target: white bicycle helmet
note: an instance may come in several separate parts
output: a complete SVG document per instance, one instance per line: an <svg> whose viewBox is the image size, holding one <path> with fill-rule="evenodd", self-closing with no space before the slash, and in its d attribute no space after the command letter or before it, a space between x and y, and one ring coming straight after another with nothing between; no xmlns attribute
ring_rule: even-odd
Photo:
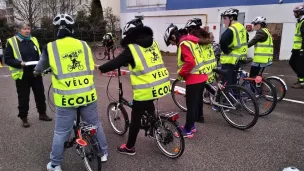
<svg viewBox="0 0 304 171"><path fill-rule="evenodd" d="M240 10L231 8L229 9L228 9L221 14L221 16L238 16L239 12L239 11Z"/></svg>
<svg viewBox="0 0 304 171"><path fill-rule="evenodd" d="M125 35L131 30L134 28L138 27L142 27L144 26L141 20L142 19L136 18L138 19L133 19L125 24L124 28L123 29L123 35Z"/></svg>
<svg viewBox="0 0 304 171"><path fill-rule="evenodd" d="M188 21L185 26L184 28L186 29L194 27L201 27L202 25L202 20L199 18L195 18L188 20Z"/></svg>
<svg viewBox="0 0 304 171"><path fill-rule="evenodd" d="M66 14L58 14L53 20L53 25L57 26L66 25L72 25L76 22L74 20L70 15Z"/></svg>
<svg viewBox="0 0 304 171"><path fill-rule="evenodd" d="M266 25L266 18L262 16L259 16L257 17L253 20L251 24L262 24Z"/></svg>
<svg viewBox="0 0 304 171"><path fill-rule="evenodd" d="M166 30L164 36L164 40L167 46L171 45L170 44L170 42L169 41L171 37L173 32L179 29L178 28L178 27L172 23L171 23Z"/></svg>
<svg viewBox="0 0 304 171"><path fill-rule="evenodd" d="M281 171L300 171L300 170L294 167L288 167L286 168L285 168Z"/></svg>

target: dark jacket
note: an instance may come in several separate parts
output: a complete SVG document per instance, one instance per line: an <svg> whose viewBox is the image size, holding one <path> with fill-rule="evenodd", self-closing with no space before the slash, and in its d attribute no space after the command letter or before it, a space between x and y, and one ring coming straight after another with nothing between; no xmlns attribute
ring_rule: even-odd
<svg viewBox="0 0 304 171"><path fill-rule="evenodd" d="M226 29L224 33L221 35L220 44L221 49L224 54L228 54L233 50L228 46L232 43L233 39L233 31L230 29ZM249 37L248 33L246 30L247 38L247 43L249 39Z"/></svg>
<svg viewBox="0 0 304 171"><path fill-rule="evenodd" d="M31 40L24 40L20 38L17 35L17 41L19 49L22 59L23 62L34 61L39 61L39 56L38 49ZM9 66L16 68L21 69L21 61L15 59L11 45L10 45L7 40L5 51L4 54L5 59L5 63ZM31 68L33 67L29 67L27 68Z"/></svg>
<svg viewBox="0 0 304 171"><path fill-rule="evenodd" d="M262 29L258 29L260 30L257 30L256 34L248 43L248 48L249 48L254 45L258 43L259 42L265 42L268 38L268 34Z"/></svg>
<svg viewBox="0 0 304 171"><path fill-rule="evenodd" d="M151 28L144 26L145 27L134 28L131 33L129 33L123 40L122 38L121 44L124 49L122 53L117 57L110 61L100 66L99 65L99 70L103 73L104 73L120 68L118 67L127 66L129 63L133 68L135 67L135 63L132 55L130 50L128 46L128 44L137 44L145 48L152 46L153 42L153 32Z"/></svg>

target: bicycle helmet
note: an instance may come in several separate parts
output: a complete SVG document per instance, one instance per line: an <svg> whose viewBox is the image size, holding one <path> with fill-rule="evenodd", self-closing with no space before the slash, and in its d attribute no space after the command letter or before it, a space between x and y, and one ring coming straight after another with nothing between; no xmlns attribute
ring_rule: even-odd
<svg viewBox="0 0 304 171"><path fill-rule="evenodd" d="M53 25L57 26L66 25L72 25L76 22L74 20L70 15L66 14L58 14L53 20Z"/></svg>
<svg viewBox="0 0 304 171"><path fill-rule="evenodd" d="M198 18L193 18L189 20L188 21L185 26L184 28L187 29L191 28L200 27L202 26L202 20Z"/></svg>
<svg viewBox="0 0 304 171"><path fill-rule="evenodd" d="M281 171L300 171L300 170L294 167L288 167L286 168L285 168Z"/></svg>
<svg viewBox="0 0 304 171"><path fill-rule="evenodd" d="M142 27L144 26L141 19L137 18L138 19L133 19L125 24L124 28L123 29L123 35L125 35L134 28L138 27Z"/></svg>
<svg viewBox="0 0 304 171"><path fill-rule="evenodd" d="M253 25L257 24L260 24L264 26L266 26L266 18L262 16L259 16L257 17L253 20L251 24L255 24Z"/></svg>
<svg viewBox="0 0 304 171"><path fill-rule="evenodd" d="M232 8L228 9L221 14L222 18L224 16L229 16L227 17L234 16L238 16L239 12L239 10L237 9Z"/></svg>
<svg viewBox="0 0 304 171"><path fill-rule="evenodd" d="M296 18L297 18L302 15L304 15L304 5L301 4L301 5L296 6L293 10L294 13L296 13Z"/></svg>
<svg viewBox="0 0 304 171"><path fill-rule="evenodd" d="M164 40L167 46L171 45L170 44L170 40L173 33L174 32L178 30L178 27L172 23L171 23L166 30L164 36Z"/></svg>

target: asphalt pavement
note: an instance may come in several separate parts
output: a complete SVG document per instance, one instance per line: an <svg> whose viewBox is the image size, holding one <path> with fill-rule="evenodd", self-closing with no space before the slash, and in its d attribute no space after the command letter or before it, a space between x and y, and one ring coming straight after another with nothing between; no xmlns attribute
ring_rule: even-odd
<svg viewBox="0 0 304 171"><path fill-rule="evenodd" d="M175 171L179 170L234 171L278 171L288 166L294 166L304 171L304 89L296 90L289 87L296 81L295 75L290 68L287 61L275 62L272 67L265 71L265 76L276 75L284 79L288 85L286 99L279 103L273 113L266 117L259 118L258 122L253 128L244 131L233 128L224 120L220 113L213 111L210 106L204 104L204 110L206 123L196 125L198 130L193 139L186 139L186 148L184 154L179 158L174 160L166 157L159 151L154 140L144 136L141 130L137 139L135 156L122 155L116 152L116 147L127 141L127 134L123 136L116 135L111 128L106 115L106 110L109 103L106 93L106 86L110 77L100 76L99 72L95 71L95 81L99 98L99 115L103 125L109 147L109 159L103 166L106 171L129 171L170 170ZM2 67L0 71L0 112L1 116L0 123L0 171L41 171L46 170L46 165L49 161L55 121L49 122L39 121L32 92L31 96L29 116L30 128L23 128L20 120L17 116L17 95L14 81L9 76L9 71L7 67ZM73 147L65 151L62 167L63 171L80 171L85 170L83 163ZM159 100L159 109L163 111L179 111L180 115L179 123L184 124L186 115L176 107L170 95ZM176 78L176 56L165 56L164 60L172 78ZM123 79L124 96L128 99L132 100L132 92L129 78L126 74ZM118 87L117 78L113 78L110 85L110 92L114 97L118 98ZM44 77L44 83L46 90L50 83L50 75ZM47 114L54 118L55 114L48 108ZM97 64L102 64L106 61L96 61Z"/></svg>

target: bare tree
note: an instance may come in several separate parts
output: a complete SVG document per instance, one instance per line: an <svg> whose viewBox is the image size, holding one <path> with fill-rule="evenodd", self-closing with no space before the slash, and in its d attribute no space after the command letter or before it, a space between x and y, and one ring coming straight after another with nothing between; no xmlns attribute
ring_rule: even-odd
<svg viewBox="0 0 304 171"><path fill-rule="evenodd" d="M53 17L60 13L66 13L71 15L75 14L77 9L80 4L76 3L80 1L72 0L45 0L46 3L52 14L52 18Z"/></svg>
<svg viewBox="0 0 304 171"><path fill-rule="evenodd" d="M41 14L42 10L42 4L43 0L14 0L12 4L12 6L14 10L14 12L16 12L15 18L21 21L25 21L29 23L31 26L35 26L40 20L42 16Z"/></svg>
<svg viewBox="0 0 304 171"><path fill-rule="evenodd" d="M111 7L107 7L104 11L104 17L107 24L106 27L107 25L107 30L113 33L116 32L119 27L119 23L120 25L119 21L120 21L119 17L117 17L117 16L113 14L113 11Z"/></svg>

